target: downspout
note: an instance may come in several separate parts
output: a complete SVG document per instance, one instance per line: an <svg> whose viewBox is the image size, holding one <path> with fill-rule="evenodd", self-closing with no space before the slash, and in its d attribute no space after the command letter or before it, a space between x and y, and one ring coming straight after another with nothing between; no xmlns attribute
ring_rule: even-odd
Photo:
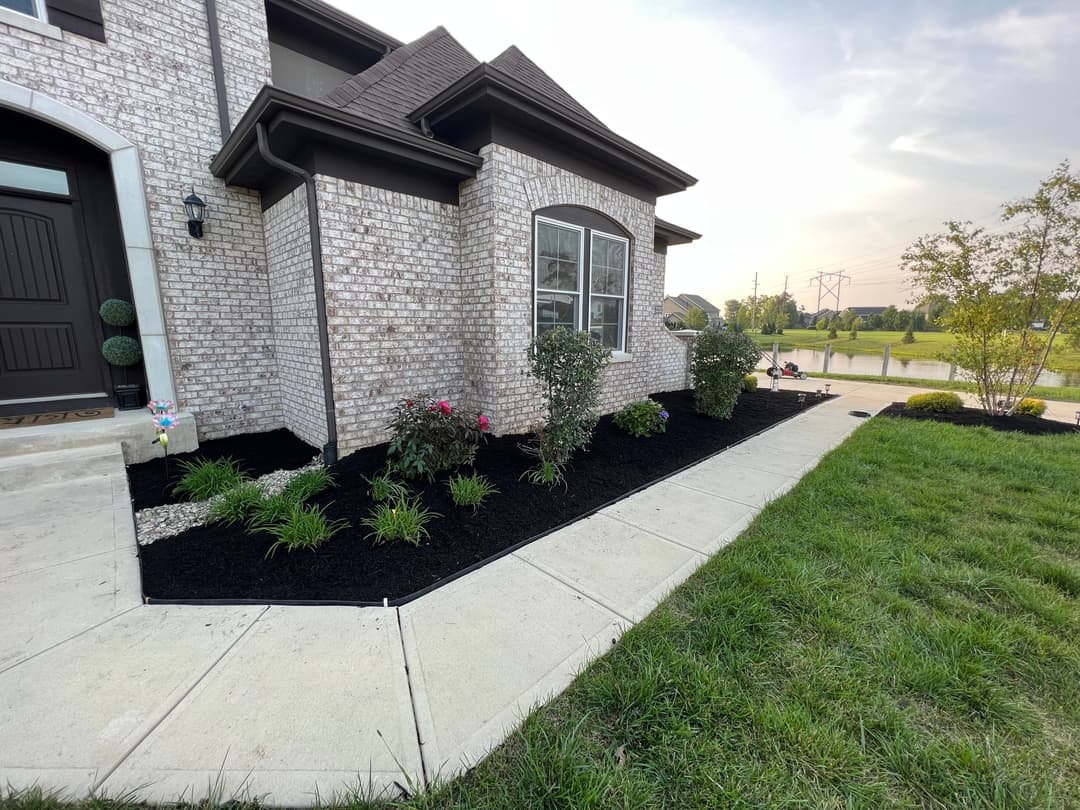
<svg viewBox="0 0 1080 810"><path fill-rule="evenodd" d="M323 460L325 464L333 464L337 459L337 432L335 403L330 356L325 300L325 292L320 230L317 206L317 197L314 177L307 171L273 154L270 150L265 125L258 121L256 128L259 155L271 166L301 179L306 187L309 231L310 236L317 323L319 336L327 433L327 442L323 449Z"/></svg>
<svg viewBox="0 0 1080 810"><path fill-rule="evenodd" d="M209 41L211 53L220 130L222 143L226 141L231 131L231 127L224 76L224 70L220 35L216 5L216 0L205 0L208 24Z"/></svg>

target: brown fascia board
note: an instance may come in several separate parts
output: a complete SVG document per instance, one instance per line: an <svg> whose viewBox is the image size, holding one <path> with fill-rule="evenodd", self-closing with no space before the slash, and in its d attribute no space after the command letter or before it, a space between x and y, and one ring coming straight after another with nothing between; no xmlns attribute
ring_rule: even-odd
<svg viewBox="0 0 1080 810"><path fill-rule="evenodd" d="M358 148L418 164L463 179L472 177L484 161L479 156L419 135L414 135L346 112L306 97L266 85L258 94L210 165L213 174L228 183L236 173L255 153L255 125L261 121L271 133L284 122L310 130L313 139L330 137L353 144Z"/></svg>
<svg viewBox="0 0 1080 810"><path fill-rule="evenodd" d="M486 99L499 101L542 121L615 163L629 168L651 182L660 195L684 190L698 181L694 177L570 109L554 104L551 100L488 63L482 63L456 82L409 114L408 119L416 124L425 119L427 126L433 128L452 115Z"/></svg>
<svg viewBox="0 0 1080 810"><path fill-rule="evenodd" d="M401 41L370 26L340 10L320 0L266 0L267 5L295 14L317 25L354 40L360 45L376 51L388 52L402 46Z"/></svg>
<svg viewBox="0 0 1080 810"><path fill-rule="evenodd" d="M654 229L655 239L663 242L667 245L687 244L701 238L702 234L697 233L656 217Z"/></svg>

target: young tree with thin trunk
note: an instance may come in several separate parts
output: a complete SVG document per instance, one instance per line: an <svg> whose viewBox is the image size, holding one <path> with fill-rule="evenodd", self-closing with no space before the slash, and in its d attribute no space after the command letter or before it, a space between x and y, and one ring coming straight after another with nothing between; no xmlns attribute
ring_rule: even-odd
<svg viewBox="0 0 1080 810"><path fill-rule="evenodd" d="M942 322L957 339L954 361L976 384L980 401L987 413L1011 415L1031 390L1046 365L1055 340L1063 330L1077 327L1080 317L1080 175L1074 175L1065 161L1042 183L1035 195L1004 206L1003 221L1015 227L1004 234L991 234L968 223L948 222L944 233L920 238L904 253L901 264L928 295L947 300L949 308ZM1034 331L1032 324L1038 317L1050 324L1047 332Z"/></svg>

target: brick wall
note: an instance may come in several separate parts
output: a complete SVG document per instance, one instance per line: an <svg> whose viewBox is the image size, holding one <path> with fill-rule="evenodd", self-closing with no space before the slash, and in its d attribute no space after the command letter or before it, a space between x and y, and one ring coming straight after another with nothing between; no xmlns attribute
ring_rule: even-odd
<svg viewBox="0 0 1080 810"><path fill-rule="evenodd" d="M62 42L0 23L0 77L62 101L121 134L139 148L177 394L181 407L195 412L201 438L270 429L281 425L259 194L226 187L210 175L208 164L221 145L204 3L199 0L179 0L167 3L103 0L106 43L63 32ZM218 4L232 117L237 119L270 71L262 0L230 0ZM204 239L189 238L181 200L192 186L208 204Z"/></svg>
<svg viewBox="0 0 1080 810"><path fill-rule="evenodd" d="M491 329L480 337L487 342L492 362L468 371L481 379L466 378L466 385L477 387L491 403L492 420L500 433L526 430L542 416L537 385L527 375L527 348L531 338L532 302L531 222L534 210L555 205L578 205L598 210L621 224L632 235L631 277L626 361L611 364L604 373L601 409L607 413L652 392L685 388L686 348L663 327L661 308L664 282L664 257L653 252L655 217L653 205L495 143L479 150L486 163L477 179L464 184L461 201L463 273L481 287L488 277L486 294L491 300ZM465 233L466 223L479 223L478 233Z"/></svg>
<svg viewBox="0 0 1080 810"><path fill-rule="evenodd" d="M324 265L328 328L337 411L339 451L343 453L388 439L385 426L397 400L427 390L463 404L462 375L463 363L462 324L473 315L463 310L459 275L459 207L319 175L317 185Z"/></svg>
<svg viewBox="0 0 1080 810"><path fill-rule="evenodd" d="M326 421L308 216L306 187L300 186L264 213L273 331L274 348L277 361L278 387L285 427L315 447L322 447L327 440Z"/></svg>

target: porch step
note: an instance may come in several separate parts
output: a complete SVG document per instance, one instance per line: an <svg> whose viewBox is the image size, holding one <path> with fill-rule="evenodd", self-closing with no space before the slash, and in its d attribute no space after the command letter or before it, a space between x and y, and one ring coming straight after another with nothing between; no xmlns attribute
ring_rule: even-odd
<svg viewBox="0 0 1080 810"><path fill-rule="evenodd" d="M122 447L125 463L130 464L161 457L162 451L154 442L156 434L149 412L145 410L119 411L111 418L0 429L0 459L37 453L56 451L73 448L97 446L119 442ZM189 412L180 412L177 427L169 432L169 453L187 452L198 448L194 415Z"/></svg>
<svg viewBox="0 0 1080 810"><path fill-rule="evenodd" d="M117 474L123 475L125 471L121 443L114 441L90 446L21 454L0 458L0 493L9 493L41 486L102 475Z"/></svg>

